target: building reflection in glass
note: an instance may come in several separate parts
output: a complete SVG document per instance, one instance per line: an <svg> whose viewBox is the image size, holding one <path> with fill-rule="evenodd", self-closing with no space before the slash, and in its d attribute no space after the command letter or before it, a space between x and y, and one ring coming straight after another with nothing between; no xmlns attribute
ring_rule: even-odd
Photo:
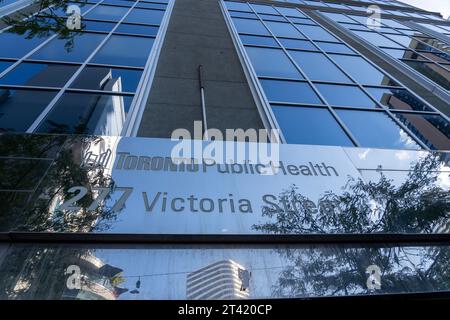
<svg viewBox="0 0 450 320"><path fill-rule="evenodd" d="M1 299L65 299L70 298L83 299L87 298L104 299L181 299L194 298L193 293L201 295L202 299L221 299L223 286L208 287L220 281L228 284L235 283L227 294L227 298L238 299L247 298L258 299L400 293L449 291L450 287L450 277L448 273L450 257L450 248L446 245L282 245L235 245L231 246L219 245L178 245L100 246L92 247L80 245L38 245L16 244L4 249L3 260L0 264L0 279L2 284L0 294ZM69 265L77 265L86 279L83 290L67 291L68 276L65 271ZM367 268L374 264L380 268L381 288L376 290L367 288ZM237 265L244 266L251 276L249 289L241 290L242 280L239 276ZM200 279L194 288L188 280L193 277ZM216 272L205 272L213 267Z"/></svg>

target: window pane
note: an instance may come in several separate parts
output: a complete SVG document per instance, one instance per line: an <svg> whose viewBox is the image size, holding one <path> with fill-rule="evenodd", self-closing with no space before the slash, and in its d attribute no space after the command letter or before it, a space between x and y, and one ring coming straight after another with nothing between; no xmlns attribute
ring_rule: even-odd
<svg viewBox="0 0 450 320"><path fill-rule="evenodd" d="M363 147L409 149L420 149L419 145L385 113L383 112L358 111L348 110L336 110L339 116L355 137Z"/></svg>
<svg viewBox="0 0 450 320"><path fill-rule="evenodd" d="M252 11L249 6L245 3L237 2L232 2L226 1L225 4L227 8L231 10L244 11L250 12Z"/></svg>
<svg viewBox="0 0 450 320"><path fill-rule="evenodd" d="M84 29L82 30L89 31L103 31L107 32L111 31L116 24L111 22L101 22L95 21L83 20L82 22L82 26L84 26Z"/></svg>
<svg viewBox="0 0 450 320"><path fill-rule="evenodd" d="M315 84L315 85L323 96L328 102L330 105L337 106L365 107L370 108L376 108L376 104L359 88L355 86L330 85L328 84Z"/></svg>
<svg viewBox="0 0 450 320"><path fill-rule="evenodd" d="M128 97L96 94L70 93L65 93L58 102L38 129L38 132L57 133L94 134L103 135L119 135L124 123L126 113L128 110L132 97Z"/></svg>
<svg viewBox="0 0 450 320"><path fill-rule="evenodd" d="M309 50L318 51L318 49L313 45L311 41L306 40L302 40L290 39L279 38L278 40L281 42L284 47L289 48L296 49Z"/></svg>
<svg viewBox="0 0 450 320"><path fill-rule="evenodd" d="M134 1L132 2L133 1L116 0L105 0L101 3L104 4L109 4L123 6L131 7L132 6Z"/></svg>
<svg viewBox="0 0 450 320"><path fill-rule="evenodd" d="M119 21L125 14L129 9L130 8L122 7L117 7L111 6L99 5L89 12L85 17L91 19L106 20Z"/></svg>
<svg viewBox="0 0 450 320"><path fill-rule="evenodd" d="M264 20L265 21L274 21L283 22L287 22L287 20L282 16L278 15L260 14L259 13L260 18Z"/></svg>
<svg viewBox="0 0 450 320"><path fill-rule="evenodd" d="M74 88L98 90L114 91L121 92L135 92L141 76L142 72L135 70L117 68L97 67L91 67L87 66L83 70L71 86Z"/></svg>
<svg viewBox="0 0 450 320"><path fill-rule="evenodd" d="M314 104L322 104L319 98L308 84L304 82L288 81L276 80L260 80L261 83L267 96L268 100L272 101L289 102L297 103Z"/></svg>
<svg viewBox="0 0 450 320"><path fill-rule="evenodd" d="M30 51L46 40L47 37L39 38L41 37L33 37L26 39L27 35L21 35L13 33L7 32L2 32L0 35L0 57L9 58L21 58Z"/></svg>
<svg viewBox="0 0 450 320"><path fill-rule="evenodd" d="M365 88L377 101L386 106L393 109L407 110L422 111L434 111L416 98L406 90L402 89L396 89L374 88Z"/></svg>
<svg viewBox="0 0 450 320"><path fill-rule="evenodd" d="M38 116L50 102L56 94L57 92L29 90L20 90L4 89L0 88L0 131L9 131L24 132L28 129Z"/></svg>
<svg viewBox="0 0 450 320"><path fill-rule="evenodd" d="M386 76L362 58L358 56L336 55L331 54L330 57L341 67L357 81L363 84L386 85L392 85L391 80Z"/></svg>
<svg viewBox="0 0 450 320"><path fill-rule="evenodd" d="M246 33L264 35L270 35L266 28L264 26L260 21L256 20L244 19L236 18L232 18L236 28L239 33Z"/></svg>
<svg viewBox="0 0 450 320"><path fill-rule="evenodd" d="M261 13L274 14L278 14L278 12L270 6L266 5L251 4L251 5L256 12Z"/></svg>
<svg viewBox="0 0 450 320"><path fill-rule="evenodd" d="M299 72L292 63L286 55L281 49L262 48L254 47L246 47L246 50L252 62L252 64L258 76L279 77L294 78L298 79L303 78Z"/></svg>
<svg viewBox="0 0 450 320"><path fill-rule="evenodd" d="M164 10L168 7L167 6L166 4L154 3L148 3L140 2L136 7L142 8L153 9L160 9Z"/></svg>
<svg viewBox="0 0 450 320"><path fill-rule="evenodd" d="M254 13L246 12L239 12L231 11L229 12L231 17L243 18L258 19L256 15Z"/></svg>
<svg viewBox="0 0 450 320"><path fill-rule="evenodd" d="M136 8L131 11L125 19L124 22L137 23L151 24L158 25L161 23L164 13L164 11L160 10L154 10L140 9Z"/></svg>
<svg viewBox="0 0 450 320"><path fill-rule="evenodd" d="M248 35L240 35L241 41L245 44L253 45L270 46L274 46L278 47L278 44L273 37L254 36Z"/></svg>
<svg viewBox="0 0 450 320"><path fill-rule="evenodd" d="M305 17L303 14L296 9L292 8L278 7L276 7L277 10L283 14L289 17Z"/></svg>
<svg viewBox="0 0 450 320"><path fill-rule="evenodd" d="M327 109L319 108L291 107L285 106L271 106L279 125L288 143L323 145L352 146L354 145Z"/></svg>
<svg viewBox="0 0 450 320"><path fill-rule="evenodd" d="M285 37L292 38L304 38L299 31L294 28L291 24L287 23L277 22L267 21L266 24L275 36Z"/></svg>
<svg viewBox="0 0 450 320"><path fill-rule="evenodd" d="M441 115L417 115L405 113L395 113L396 116L424 143L433 149L442 150L450 150L450 124Z"/></svg>
<svg viewBox="0 0 450 320"><path fill-rule="evenodd" d="M352 81L341 71L324 55L320 53L297 51L288 51L295 61L311 80L331 81L336 82L345 82L349 83Z"/></svg>
<svg viewBox="0 0 450 320"><path fill-rule="evenodd" d="M147 60L154 40L151 38L144 38L113 35L93 58L92 62L94 63L118 65L143 67Z"/></svg>
<svg viewBox="0 0 450 320"><path fill-rule="evenodd" d="M322 28L318 26L302 25L297 27L305 34L313 40L329 41L333 42L337 42L338 40L328 32Z"/></svg>
<svg viewBox="0 0 450 320"><path fill-rule="evenodd" d="M443 68L435 64L431 63L427 63L416 61L407 61L403 60L406 64L422 74L437 84L441 86L447 90L450 90L450 72Z"/></svg>
<svg viewBox="0 0 450 320"><path fill-rule="evenodd" d="M115 31L115 32L122 33L145 35L156 36L159 28L154 26L149 26L139 25L127 24L121 23Z"/></svg>
<svg viewBox="0 0 450 320"><path fill-rule="evenodd" d="M396 48L403 48L403 47L380 34L374 32L356 31L352 31L359 36L364 40L365 40L373 45L378 46L384 46Z"/></svg>
<svg viewBox="0 0 450 320"><path fill-rule="evenodd" d="M75 72L78 68L77 66L73 66L54 64L26 63L21 63L11 71L7 73L4 77L0 78L0 84L20 85L27 86L40 86L59 87L63 87L65 84Z"/></svg>
<svg viewBox="0 0 450 320"><path fill-rule="evenodd" d="M348 53L350 54L354 53L350 48L343 44L337 43L317 42L316 43L320 48L326 52L344 53Z"/></svg>
<svg viewBox="0 0 450 320"><path fill-rule="evenodd" d="M2 61L0 61L0 73L7 69L9 67L13 64L12 62Z"/></svg>
<svg viewBox="0 0 450 320"><path fill-rule="evenodd" d="M32 55L32 59L45 60L66 61L81 62L85 61L88 57L97 47L106 35L87 33L80 34L74 35L73 40L58 38L53 39L49 43Z"/></svg>

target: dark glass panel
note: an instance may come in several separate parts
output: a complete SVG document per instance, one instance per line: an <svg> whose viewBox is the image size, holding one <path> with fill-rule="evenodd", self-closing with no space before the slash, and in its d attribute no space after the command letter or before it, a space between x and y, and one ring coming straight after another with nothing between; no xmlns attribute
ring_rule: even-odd
<svg viewBox="0 0 450 320"><path fill-rule="evenodd" d="M86 18L93 19L104 20L119 21L125 14L129 9L130 8L122 7L108 6L104 5L100 5L91 10L87 15L86 13Z"/></svg>
<svg viewBox="0 0 450 320"><path fill-rule="evenodd" d="M93 63L106 64L143 67L148 59L149 54L154 41L154 39L137 37L113 35L96 54L92 60Z"/></svg>
<svg viewBox="0 0 450 320"><path fill-rule="evenodd" d="M84 29L82 30L89 31L99 31L110 32L116 24L117 23L107 22L102 22L86 20L82 20L82 26L84 26Z"/></svg>
<svg viewBox="0 0 450 320"><path fill-rule="evenodd" d="M0 88L0 131L6 131L25 132L31 125L55 96L57 92L47 91L25 90L17 90Z"/></svg>
<svg viewBox="0 0 450 320"><path fill-rule="evenodd" d="M35 37L27 38L29 34L21 35L14 33L6 32L2 32L0 35L0 57L9 58L21 58L32 50L47 39L47 37Z"/></svg>
<svg viewBox="0 0 450 320"><path fill-rule="evenodd" d="M324 145L353 146L351 141L327 109L321 108L291 107L285 106L271 106L283 134L288 143L303 144Z"/></svg>
<svg viewBox="0 0 450 320"><path fill-rule="evenodd" d="M337 43L317 42L319 41L315 42L322 50L326 52L337 53L346 53L350 54L354 53L354 51L344 44L338 43Z"/></svg>
<svg viewBox="0 0 450 320"><path fill-rule="evenodd" d="M121 23L115 31L115 32L120 33L136 34L143 35L156 36L158 32L159 28L160 27L153 26L135 25L131 24L127 24Z"/></svg>
<svg viewBox="0 0 450 320"><path fill-rule="evenodd" d="M42 48L32 55L32 59L44 60L65 61L81 62L85 61L105 37L105 35L89 33L75 34L72 39L56 38L52 40Z"/></svg>
<svg viewBox="0 0 450 320"><path fill-rule="evenodd" d="M300 73L286 55L283 50L279 49L266 48L252 47L246 47L246 50L252 62L252 64L258 76L294 78L299 79L303 78Z"/></svg>
<svg viewBox="0 0 450 320"><path fill-rule="evenodd" d="M304 37L301 33L290 24L288 23L277 22L271 21L266 21L265 23L275 36L279 37L298 38L303 39Z"/></svg>
<svg viewBox="0 0 450 320"><path fill-rule="evenodd" d="M269 46L273 46L278 47L278 44L273 37L256 36L246 35L240 35L241 40L244 45L252 45Z"/></svg>
<svg viewBox="0 0 450 320"><path fill-rule="evenodd" d="M56 64L27 63L25 62L20 64L11 71L7 73L4 77L0 78L0 84L20 85L27 86L34 86L63 87L65 84L75 72L79 68L76 66Z"/></svg>
<svg viewBox="0 0 450 320"><path fill-rule="evenodd" d="M98 135L119 135L125 119L125 116L128 111L132 98L127 96L120 96L82 93L65 93L59 100L52 110L37 130L38 132L55 133L95 134Z"/></svg>
<svg viewBox="0 0 450 320"><path fill-rule="evenodd" d="M337 66L332 63L325 55L321 53L298 51L288 51L295 61L311 80L329 81L336 82L342 82L351 83L351 81L343 72L339 70Z"/></svg>
<svg viewBox="0 0 450 320"><path fill-rule="evenodd" d="M326 41L337 42L340 41L333 36L327 31L321 27L320 26L302 25L298 25L299 30L313 40Z"/></svg>
<svg viewBox="0 0 450 320"><path fill-rule="evenodd" d="M284 47L293 49L310 50L314 51L318 51L318 49L314 46L312 42L308 40L303 40L291 39L279 38L277 39L281 42Z"/></svg>
<svg viewBox="0 0 450 320"><path fill-rule="evenodd" d="M347 106L354 107L371 108L375 108L376 106L375 102L370 99L361 89L355 86L336 85L326 84L315 84L316 87L327 101L330 105L337 106Z"/></svg>
<svg viewBox="0 0 450 320"><path fill-rule="evenodd" d="M308 83L304 82L288 81L278 80L260 80L269 101L291 102L293 103L316 104L322 104L319 98L313 90Z"/></svg>
<svg viewBox="0 0 450 320"><path fill-rule="evenodd" d="M341 110L335 109L341 119L358 141L362 147L387 148L402 149L420 149L419 145L400 127L384 112L359 111L349 110Z"/></svg>
<svg viewBox="0 0 450 320"><path fill-rule="evenodd" d="M4 61L0 61L0 73L1 73L13 64L13 62Z"/></svg>
<svg viewBox="0 0 450 320"><path fill-rule="evenodd" d="M230 10L235 10L239 11L252 12L252 10L248 5L247 3L238 2L234 2L226 1L225 3L226 7Z"/></svg>
<svg viewBox="0 0 450 320"><path fill-rule="evenodd" d="M239 33L246 33L262 35L270 35L270 34L261 22L257 20L244 19L238 18L232 18L236 28Z"/></svg>
<svg viewBox="0 0 450 320"><path fill-rule="evenodd" d="M124 22L135 23L141 23L146 24L159 25L161 22L165 11L159 10L151 10L134 8L127 16L124 20Z"/></svg>
<svg viewBox="0 0 450 320"><path fill-rule="evenodd" d="M86 66L71 86L73 88L86 89L99 90L123 92L135 92L143 71L117 68L100 67Z"/></svg>

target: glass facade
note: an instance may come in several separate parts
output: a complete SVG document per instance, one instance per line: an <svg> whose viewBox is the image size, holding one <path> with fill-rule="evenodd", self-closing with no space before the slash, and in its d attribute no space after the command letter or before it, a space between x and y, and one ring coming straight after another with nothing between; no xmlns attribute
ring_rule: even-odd
<svg viewBox="0 0 450 320"><path fill-rule="evenodd" d="M0 127L0 131L121 135L125 121L144 71L168 4L168 0L140 1L89 0L84 2L65 2L42 10L24 21L14 21L0 31ZM71 5L78 5L82 16L80 29L71 30L66 27L66 8Z"/></svg>
<svg viewBox="0 0 450 320"><path fill-rule="evenodd" d="M416 97L407 89L372 64L361 55L311 19L298 9L264 5L258 5L225 1L225 5L242 44L263 89L277 122L288 143L331 145L352 145L366 147L412 149L428 148L442 150L449 149L449 122L440 116L438 112ZM405 119L406 112L414 112L414 119L419 118L434 132L427 135L417 134L421 130L418 122L411 122ZM370 35L365 37L373 43L385 39L379 32L366 32ZM409 41L410 37L398 32L386 45L393 44L397 41ZM429 114L442 118L443 126L435 126L426 119ZM444 56L433 41L433 47L421 42L423 52L431 52L430 48ZM349 16L341 14L330 14L339 16L337 20L358 23ZM386 29L393 30L398 27L393 20L385 19ZM311 123L318 124L311 130Z"/></svg>
<svg viewBox="0 0 450 320"><path fill-rule="evenodd" d="M0 20L0 300L45 299L114 300L153 299L202 300L289 299L415 294L425 295L450 293L450 104L441 97L449 93L450 57L450 23L433 14L393 0L322 1L314 0L209 0L73 0L41 8L23 20ZM247 143L247 138L199 139L194 126L194 139L177 140L171 137L178 128L188 133L199 119L204 127L215 130L280 129L282 143ZM365 40L409 68L393 72L385 55L364 51ZM383 16L379 28L368 28L366 13L369 5L379 5ZM414 81L431 81L438 91L416 90ZM71 29L67 18L80 8L80 28ZM12 1L0 0L0 14L10 5ZM184 141L182 153L174 155Z"/></svg>

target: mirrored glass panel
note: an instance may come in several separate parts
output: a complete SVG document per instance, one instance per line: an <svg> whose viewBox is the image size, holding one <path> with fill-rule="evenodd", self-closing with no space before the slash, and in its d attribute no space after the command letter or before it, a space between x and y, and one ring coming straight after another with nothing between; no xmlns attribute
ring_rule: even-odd
<svg viewBox="0 0 450 320"><path fill-rule="evenodd" d="M267 98L271 101L287 102L309 104L322 104L321 100L313 90L308 83L304 82L289 81L273 80L260 80L266 94Z"/></svg>
<svg viewBox="0 0 450 320"><path fill-rule="evenodd" d="M161 22L164 14L164 10L151 10L135 8L125 17L124 22L129 23L141 23L146 24L159 25Z"/></svg>
<svg viewBox="0 0 450 320"><path fill-rule="evenodd" d="M105 20L118 21L122 18L129 9L129 8L124 7L110 6L104 5L100 5L91 10L87 15L86 13L86 18L91 19Z"/></svg>
<svg viewBox="0 0 450 320"><path fill-rule="evenodd" d="M300 107L278 106L273 105L272 108L278 123L288 143L301 144L328 145L347 146L353 146L353 144L328 110L323 108L310 108Z"/></svg>
<svg viewBox="0 0 450 320"><path fill-rule="evenodd" d="M147 60L154 41L154 39L150 38L136 37L116 35L112 35L104 45L100 49L92 59L93 63L117 65L130 66L144 67ZM129 49L133 47L133 51Z"/></svg>
<svg viewBox="0 0 450 320"><path fill-rule="evenodd" d="M375 103L359 88L355 86L338 85L324 84L315 84L316 87L328 103L333 106L345 106L367 108L375 108L377 107Z"/></svg>
<svg viewBox="0 0 450 320"><path fill-rule="evenodd" d="M254 47L246 47L246 51L250 58L257 74L259 76L286 78L301 79L303 78L300 73L286 55L283 50L279 49L264 48ZM268 63L269 60L272 63Z"/></svg>
<svg viewBox="0 0 450 320"><path fill-rule="evenodd" d="M142 71L136 70L116 68L100 67L86 66L70 87L74 88L83 89L100 90L122 92L135 92L142 74Z"/></svg>
<svg viewBox="0 0 450 320"><path fill-rule="evenodd" d="M399 126L383 112L358 111L350 110L336 110L337 113L347 127L363 147L386 148L409 149L420 149L419 145Z"/></svg>
<svg viewBox="0 0 450 320"><path fill-rule="evenodd" d="M30 63L23 62L9 72L4 76L0 78L0 84L13 85L30 86L53 87L63 87L67 81L68 81L78 68L77 66L58 64L52 64Z"/></svg>
<svg viewBox="0 0 450 320"><path fill-rule="evenodd" d="M269 36L270 34L261 22L257 20L235 18L232 19L236 28L239 33L245 33L261 35L267 35Z"/></svg>
<svg viewBox="0 0 450 320"><path fill-rule="evenodd" d="M254 36L248 35L240 35L241 42L245 45L249 45L268 46L279 47L278 43L277 43L273 37Z"/></svg>
<svg viewBox="0 0 450 320"><path fill-rule="evenodd" d="M383 105L393 109L396 109L410 111L433 111L431 108L414 96L406 89L394 88L376 88L366 87L365 89L379 102Z"/></svg>
<svg viewBox="0 0 450 320"><path fill-rule="evenodd" d="M8 32L2 32L0 35L0 43L3 43L0 47L0 57L7 58L21 58L31 50L35 48L40 44L44 42L47 38L46 36L40 37L29 37L28 38L29 34L22 35L14 33Z"/></svg>
<svg viewBox="0 0 450 320"><path fill-rule="evenodd" d="M109 95L81 93L65 93L59 100L37 130L38 132L53 133L66 133L83 134L88 133L93 134L114 135L118 133L123 126L132 98L133 97Z"/></svg>
<svg viewBox="0 0 450 320"><path fill-rule="evenodd" d="M5 88L0 88L0 131L25 132L50 102L56 94L56 92L50 91L22 90L9 89Z"/></svg>
<svg viewBox="0 0 450 320"><path fill-rule="evenodd" d="M114 32L121 33L134 34L141 35L156 36L159 29L158 27L152 26L138 25L121 23Z"/></svg>

